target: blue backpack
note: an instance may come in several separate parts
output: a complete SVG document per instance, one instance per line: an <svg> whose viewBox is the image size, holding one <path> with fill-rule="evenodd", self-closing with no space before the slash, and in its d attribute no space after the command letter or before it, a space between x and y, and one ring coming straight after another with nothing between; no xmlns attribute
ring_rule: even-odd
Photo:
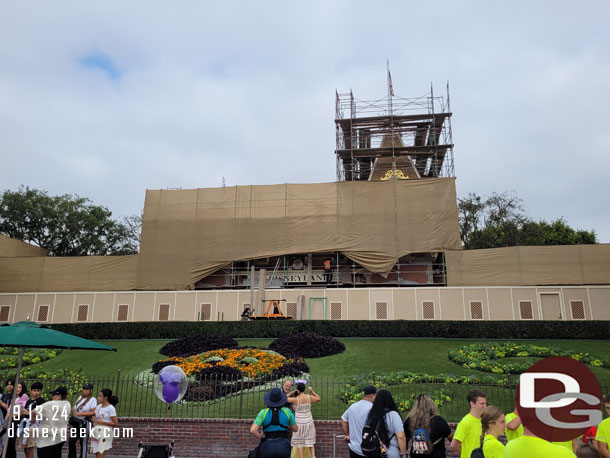
<svg viewBox="0 0 610 458"><path fill-rule="evenodd" d="M431 454L435 445L440 442L443 438L442 437L432 443L430 435L425 428L417 428L412 434L412 453L417 454Z"/></svg>

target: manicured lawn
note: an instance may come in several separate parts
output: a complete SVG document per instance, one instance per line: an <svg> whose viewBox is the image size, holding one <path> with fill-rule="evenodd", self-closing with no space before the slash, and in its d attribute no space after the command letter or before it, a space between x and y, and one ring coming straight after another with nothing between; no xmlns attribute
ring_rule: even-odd
<svg viewBox="0 0 610 458"><path fill-rule="evenodd" d="M120 368L122 374L135 374L150 367L155 362L165 357L159 354L159 349L169 341L165 340L105 340L99 342L117 348L118 352L77 350L63 350L59 356L41 364L44 369L51 370L67 368L72 369L82 368L86 375L116 375Z"/></svg>
<svg viewBox="0 0 610 458"><path fill-rule="evenodd" d="M480 341L475 340L433 339L340 339L346 346L346 352L324 358L306 359L312 378L311 384L323 398L324 402L314 405L314 418L338 418L347 405L339 400L339 396L351 376L366 372L380 374L402 370L433 375L440 373L458 375L488 375L483 372L464 368L450 361L447 354L450 349ZM97 385L111 387L122 400L118 407L120 416L149 416L162 417L170 414L165 405L158 401L153 391L134 382L136 374L151 367L154 362L164 358L158 351L168 340L119 340L102 342L117 348L119 352L79 351L64 350L58 357L41 364L47 370L68 368L73 369L82 368L88 379ZM220 401L205 404L195 403L173 406L171 415L177 417L251 418L261 409L263 392L248 392L241 395L237 394ZM406 399L422 392L431 394L440 390L451 397L451 401L441 408L441 413L451 420L458 420L463 415L465 393L471 387L467 385L421 384L405 384L388 387L397 398ZM588 352L597 357L604 358L610 355L610 341L539 341L525 342L543 346L551 346L582 352ZM514 392L510 389L493 386L483 387L488 393L488 400L505 409L512 409ZM592 368L602 386L610 388L610 370ZM240 339L239 344L267 348L272 339ZM524 359L520 358L507 358L506 362ZM525 358L529 362L534 362L536 358Z"/></svg>
<svg viewBox="0 0 610 458"><path fill-rule="evenodd" d="M465 375L482 372L464 368L450 361L446 353L451 349L479 341L452 339L393 339L340 339L346 346L346 352L323 358L306 360L313 377L350 376L365 372L381 373L402 370L427 374L450 373L457 375ZM57 357L41 364L47 370L66 368L76 369L81 367L87 375L115 375L120 368L122 374L135 374L150 367L155 362L165 357L157 352L168 340L119 340L117 341L103 341L103 343L118 348L116 352L65 350ZM610 354L610 341L537 340L524 342L544 346L551 346L583 352L588 352L598 357L605 358ZM272 339L239 339L240 345L248 345L266 348L271 343ZM605 369L591 368L603 386L610 386L610 371Z"/></svg>

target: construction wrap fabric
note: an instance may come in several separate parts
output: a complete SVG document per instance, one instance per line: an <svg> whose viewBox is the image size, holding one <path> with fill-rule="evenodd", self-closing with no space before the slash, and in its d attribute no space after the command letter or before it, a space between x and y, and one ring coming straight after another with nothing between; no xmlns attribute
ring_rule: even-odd
<svg viewBox="0 0 610 458"><path fill-rule="evenodd" d="M598 245L529 246L445 252L448 278L448 286L501 286L534 285L567 285L610 284L610 244Z"/></svg>
<svg viewBox="0 0 610 458"><path fill-rule="evenodd" d="M351 182L249 186L185 190L147 190L144 212L137 288L142 289L184 289L234 261L289 254L339 251L372 272L387 274L401 256L414 252L429 252L461 248L454 179L394 180L378 182Z"/></svg>
<svg viewBox="0 0 610 458"><path fill-rule="evenodd" d="M138 260L137 254L130 256L56 257L0 258L0 292L63 292L86 291L112 291L135 290Z"/></svg>
<svg viewBox="0 0 610 458"><path fill-rule="evenodd" d="M27 243L20 240L14 239L0 234L0 257L27 257L34 256L34 257L47 256L48 250Z"/></svg>

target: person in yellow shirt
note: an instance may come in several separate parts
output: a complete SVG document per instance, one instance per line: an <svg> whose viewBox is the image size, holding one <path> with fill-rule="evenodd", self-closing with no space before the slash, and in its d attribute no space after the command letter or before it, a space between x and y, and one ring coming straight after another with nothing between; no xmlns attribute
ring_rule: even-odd
<svg viewBox="0 0 610 458"><path fill-rule="evenodd" d="M552 444L562 446L574 452L575 452L578 447L578 439L572 439L574 440L562 441L555 441L551 442Z"/></svg>
<svg viewBox="0 0 610 458"><path fill-rule="evenodd" d="M506 427L505 434L507 441L508 442L519 437L523 434L523 426L516 407L515 407L514 411L510 413L505 416Z"/></svg>
<svg viewBox="0 0 610 458"><path fill-rule="evenodd" d="M504 454L504 445L498 440L498 436L504 433L506 427L505 416L503 412L499 407L493 406L488 406L483 411L481 415L481 425L485 435L483 441L482 450L485 458L503 458Z"/></svg>
<svg viewBox="0 0 610 458"><path fill-rule="evenodd" d="M543 439L538 437L524 426L524 434L516 439L512 440L505 446L503 458L576 458L575 454L567 448L562 446L553 444Z"/></svg>
<svg viewBox="0 0 610 458"><path fill-rule="evenodd" d="M467 395L467 400L470 407L469 413L458 423L454 437L451 443L451 447L455 452L460 454L460 458L469 458L473 450L480 447L480 439L482 432L481 422L480 418L483 411L487 406L486 401L486 395L482 390L475 389L469 391Z"/></svg>
<svg viewBox="0 0 610 458"><path fill-rule="evenodd" d="M610 417L604 419L598 427L595 439L598 443L598 450L603 458L610 458ZM602 400L607 413L610 415L610 394L607 394Z"/></svg>

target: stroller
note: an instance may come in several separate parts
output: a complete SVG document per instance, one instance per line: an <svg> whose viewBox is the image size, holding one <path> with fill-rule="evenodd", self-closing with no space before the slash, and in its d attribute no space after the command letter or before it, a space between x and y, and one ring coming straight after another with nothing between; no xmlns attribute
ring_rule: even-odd
<svg viewBox="0 0 610 458"><path fill-rule="evenodd" d="M138 458L174 458L173 451L174 442L173 439L169 445L144 445L140 440L138 446L139 451L138 454Z"/></svg>

